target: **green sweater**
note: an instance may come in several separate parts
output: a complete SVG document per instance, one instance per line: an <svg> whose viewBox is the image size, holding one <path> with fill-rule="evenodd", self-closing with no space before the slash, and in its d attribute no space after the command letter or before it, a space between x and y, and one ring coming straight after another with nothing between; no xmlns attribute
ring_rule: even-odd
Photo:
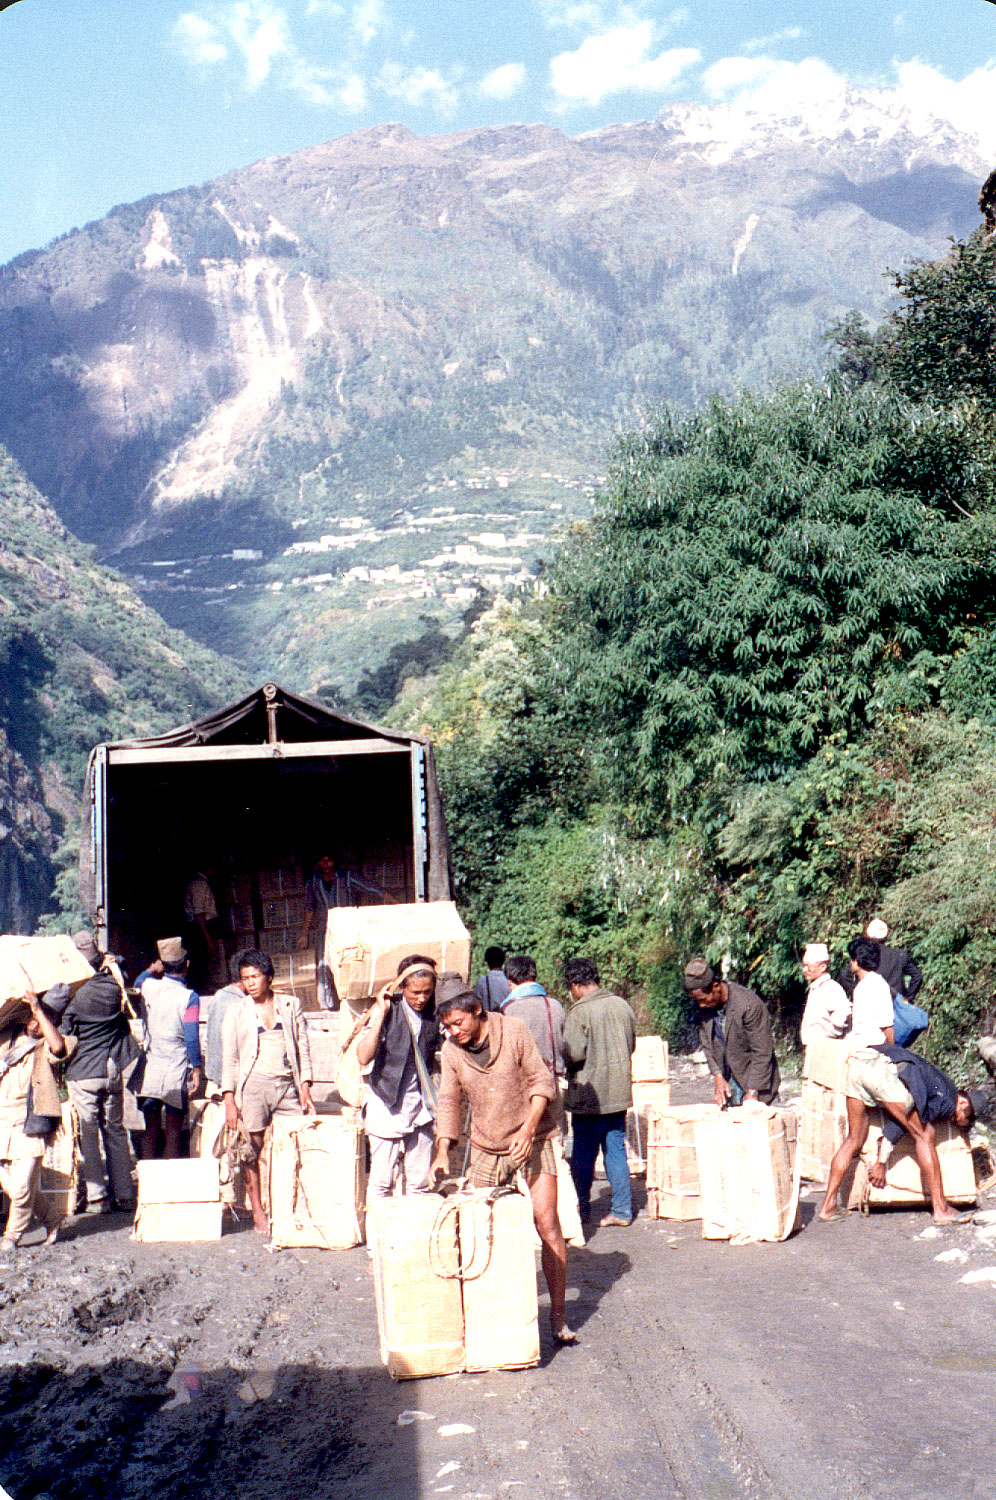
<svg viewBox="0 0 996 1500"><path fill-rule="evenodd" d="M632 1103L631 1057L635 1047L635 1017L630 1005L622 998L599 988L575 1001L568 1010L564 1033L564 1051L569 1079L565 1102L568 1110L587 1115L601 1115L626 1111Z"/></svg>

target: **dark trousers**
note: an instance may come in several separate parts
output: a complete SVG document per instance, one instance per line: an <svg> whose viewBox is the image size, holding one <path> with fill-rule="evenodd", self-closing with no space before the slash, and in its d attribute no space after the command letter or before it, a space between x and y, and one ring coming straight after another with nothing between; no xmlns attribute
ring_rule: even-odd
<svg viewBox="0 0 996 1500"><path fill-rule="evenodd" d="M572 1111L573 1146L571 1160L571 1170L583 1219L590 1210L590 1197L598 1151L602 1151L607 1178L612 1190L612 1214L628 1221L633 1215L630 1179L625 1144L626 1111L590 1116Z"/></svg>

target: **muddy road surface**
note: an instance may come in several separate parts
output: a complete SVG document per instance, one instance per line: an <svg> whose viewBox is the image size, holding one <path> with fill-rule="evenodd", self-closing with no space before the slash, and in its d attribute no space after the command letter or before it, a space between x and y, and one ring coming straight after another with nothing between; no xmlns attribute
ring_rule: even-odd
<svg viewBox="0 0 996 1500"><path fill-rule="evenodd" d="M372 1284L365 1252L270 1251L250 1230L204 1245L139 1245L124 1218L83 1219L51 1250L29 1245L0 1274L0 1483L15 1500L151 1500L422 1500L441 1495L460 1500L816 1500L967 1500L994 1495L992 1374L996 1371L996 1222L941 1231L922 1213L883 1213L826 1226L812 1223L816 1195L804 1199L804 1228L785 1244L738 1247L701 1240L699 1223L654 1222L641 1213L630 1229L594 1230L586 1249L570 1251L569 1316L580 1337L576 1347L555 1350L544 1333L542 1363L532 1371L392 1383L380 1365Z"/></svg>

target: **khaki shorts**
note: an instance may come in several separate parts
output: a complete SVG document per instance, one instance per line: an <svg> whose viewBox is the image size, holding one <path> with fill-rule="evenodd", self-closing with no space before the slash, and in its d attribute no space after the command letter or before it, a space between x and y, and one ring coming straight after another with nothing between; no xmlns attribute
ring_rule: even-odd
<svg viewBox="0 0 996 1500"><path fill-rule="evenodd" d="M299 1116L303 1114L293 1080L268 1079L249 1075L244 1086L240 1111L244 1125L250 1133L261 1133L266 1129L275 1114Z"/></svg>
<svg viewBox="0 0 996 1500"><path fill-rule="evenodd" d="M519 1168L508 1155L501 1155L485 1151L472 1145L470 1159L470 1182L473 1187L486 1189L504 1186L512 1182L518 1171L522 1171L528 1180L542 1174L557 1177L557 1164L552 1141L548 1138L541 1141L535 1141L528 1160Z"/></svg>
<svg viewBox="0 0 996 1500"><path fill-rule="evenodd" d="M865 1105L871 1107L882 1104L896 1104L902 1106L907 1114L915 1107L912 1096L900 1078L897 1065L882 1054L869 1048L862 1048L852 1053L847 1062L845 1090L847 1096L861 1100Z"/></svg>

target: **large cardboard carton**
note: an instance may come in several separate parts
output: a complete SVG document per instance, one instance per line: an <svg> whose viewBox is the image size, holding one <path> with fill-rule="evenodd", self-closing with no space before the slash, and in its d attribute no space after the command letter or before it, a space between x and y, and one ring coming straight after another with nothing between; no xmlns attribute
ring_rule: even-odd
<svg viewBox="0 0 996 1500"><path fill-rule="evenodd" d="M56 985L65 984L73 991L93 976L93 970L68 936L27 937L0 935L0 1028L22 1018L26 1012L20 1001L27 991L40 996Z"/></svg>
<svg viewBox="0 0 996 1500"><path fill-rule="evenodd" d="M631 1061L632 1080L634 1085L666 1082L669 1076L669 1059L667 1042L659 1036L638 1036Z"/></svg>
<svg viewBox="0 0 996 1500"><path fill-rule="evenodd" d="M670 1105L670 1085L667 1081L652 1082L633 1082L633 1104L627 1118L627 1145L631 1170L644 1171L649 1146L650 1112L667 1110Z"/></svg>
<svg viewBox="0 0 996 1500"><path fill-rule="evenodd" d="M647 1153L647 1183L648 1205L653 1217L689 1220L701 1218L699 1168L695 1149L694 1128L697 1121L717 1118L720 1112L715 1103L650 1109L648 1116Z"/></svg>
<svg viewBox="0 0 996 1500"><path fill-rule="evenodd" d="M803 1072L806 1079L838 1093L844 1093L847 1061L853 1048L849 1036L838 1040L823 1039L810 1043L806 1049Z"/></svg>
<svg viewBox="0 0 996 1500"><path fill-rule="evenodd" d="M528 1368L537 1364L540 1356L537 1291L531 1202L522 1193L514 1192L494 1198L484 1193L461 1195L459 1202L459 1235L461 1251L465 1341L465 1368L469 1371Z"/></svg>
<svg viewBox="0 0 996 1500"><path fill-rule="evenodd" d="M396 976L399 960L414 952L433 958L439 971L455 971L469 981L471 953L470 937L453 903L449 901L337 908L329 912L324 953L341 1000L356 1000L375 993Z"/></svg>
<svg viewBox="0 0 996 1500"><path fill-rule="evenodd" d="M759 1104L719 1112L716 1118L696 1121L693 1130L700 1182L703 1238L729 1239L737 1243L785 1240L797 1224L799 1201L799 1170L793 1170L791 1148L784 1112Z"/></svg>
<svg viewBox="0 0 996 1500"><path fill-rule="evenodd" d="M882 1132L880 1124L872 1124L851 1182L845 1185L847 1207L905 1206L920 1207L930 1204L911 1137L906 1133L890 1154L887 1142L882 1149L883 1158L888 1154L888 1161L885 1186L880 1189L871 1186L868 1171L876 1159ZM936 1145L941 1168L942 1185L945 1196L950 1203L962 1206L976 1204L978 1197L975 1167L971 1146L967 1134L950 1121L939 1121L936 1126Z"/></svg>
<svg viewBox="0 0 996 1500"><path fill-rule="evenodd" d="M347 1249L363 1242L366 1186L365 1141L361 1126L352 1114L292 1117L279 1115L272 1121L268 1180L272 1246Z"/></svg>
<svg viewBox="0 0 996 1500"><path fill-rule="evenodd" d="M400 1379L459 1372L525 1368L539 1361L538 1311L531 1203L515 1190L494 1193L473 1190L446 1198L418 1194L384 1201L370 1211L370 1232L382 1360L393 1377Z"/></svg>
<svg viewBox="0 0 996 1500"><path fill-rule="evenodd" d="M144 1242L205 1241L221 1237L223 1207L220 1194L219 1164L214 1158L139 1161L137 1168L138 1180L138 1203L134 1231L135 1238Z"/></svg>
<svg viewBox="0 0 996 1500"><path fill-rule="evenodd" d="M373 1257L374 1283L381 1358L394 1380L457 1373L465 1368L463 1303L459 1271L458 1215L450 1213L436 1221L444 1202L437 1195L415 1195L384 1200L370 1211L368 1229Z"/></svg>
<svg viewBox="0 0 996 1500"><path fill-rule="evenodd" d="M820 1184L826 1183L831 1160L847 1134L846 1097L843 1092L806 1078L803 1084L799 1100L798 1147L801 1177Z"/></svg>

